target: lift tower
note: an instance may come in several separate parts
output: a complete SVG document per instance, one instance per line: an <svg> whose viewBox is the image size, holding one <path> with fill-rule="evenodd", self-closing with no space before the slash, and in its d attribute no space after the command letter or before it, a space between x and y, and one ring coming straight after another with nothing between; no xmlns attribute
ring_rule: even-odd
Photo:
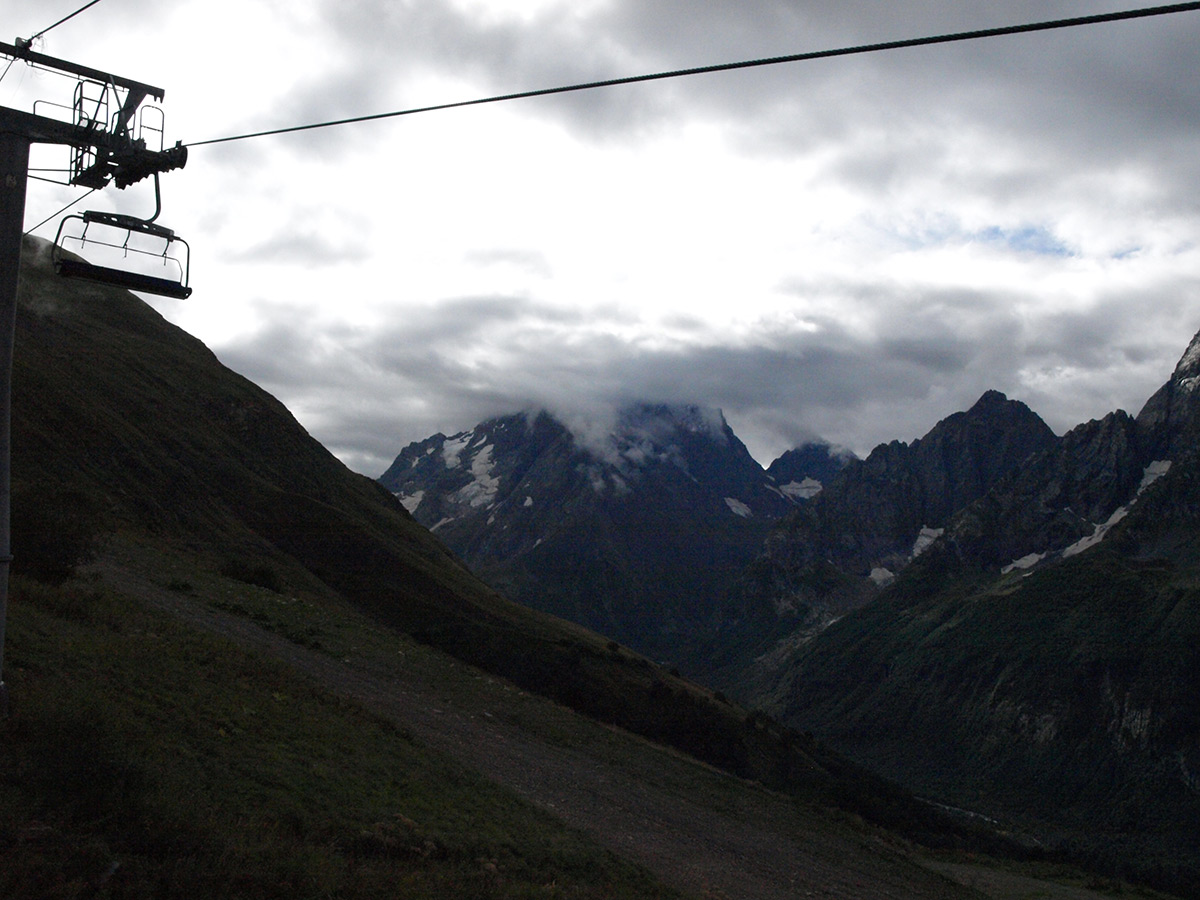
<svg viewBox="0 0 1200 900"><path fill-rule="evenodd" d="M71 147L70 184L96 189L114 182L120 189L152 175L157 182L158 173L181 167L186 163L186 146L153 149L144 135L157 133L161 144L161 129L151 125L148 133L139 121L139 111L148 97L162 101L164 90L32 51L31 42L18 38L14 44L0 43L0 55L69 76L77 82L73 106L55 106L70 113L66 120L29 113L0 106L0 716L6 715L8 697L4 679L3 658L11 548L11 382L18 282L30 149L33 144L53 144ZM117 215L118 227L158 234L169 242L174 234L147 221ZM112 283L121 283L118 270L84 264L78 271L65 273ZM153 279L138 284L138 289L158 292Z"/></svg>

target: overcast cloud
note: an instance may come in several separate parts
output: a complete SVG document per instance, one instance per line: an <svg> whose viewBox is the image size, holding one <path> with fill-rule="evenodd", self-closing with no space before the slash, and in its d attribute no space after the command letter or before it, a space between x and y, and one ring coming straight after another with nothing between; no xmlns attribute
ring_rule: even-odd
<svg viewBox="0 0 1200 900"><path fill-rule="evenodd" d="M192 244L192 299L152 304L209 345L223 361L278 396L317 438L355 469L377 476L407 442L469 428L485 417L544 406L572 421L603 421L617 404L645 400L717 405L762 464L816 434L864 454L882 440L911 440L992 388L1026 402L1058 432L1119 407L1134 412L1168 376L1200 322L1200 86L1196 72L1200 12L1147 20L662 81L195 148L185 169L163 176L164 221ZM1111 11L1144 5L1076 0L951 0L715 3L678 0L238 0L108 0L49 33L41 51L165 87L169 144L592 80ZM15 64L0 84L0 104L28 109L34 97L69 104L71 84ZM8 27L25 37L78 7L74 0L49 0L14 11ZM26 204L29 226L81 194L80 190L36 183ZM150 213L154 197L142 187L88 199L87 207Z"/></svg>

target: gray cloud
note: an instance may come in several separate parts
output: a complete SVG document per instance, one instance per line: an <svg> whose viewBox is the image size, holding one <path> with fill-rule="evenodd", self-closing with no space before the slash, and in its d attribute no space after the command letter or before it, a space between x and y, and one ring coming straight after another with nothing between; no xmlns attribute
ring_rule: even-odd
<svg viewBox="0 0 1200 900"><path fill-rule="evenodd" d="M882 440L916 438L942 417L972 404L986 389L997 388L1029 403L1059 431L1078 423L1081 409L1098 416L1122 404L1136 409L1169 374L1161 340L1127 297L1116 296L1088 312L1051 316L1033 332L1000 299L937 293L918 298L890 296L880 287L873 299L893 312L887 334L865 337L831 319L807 320L802 328L766 321L736 346L711 341L652 347L606 334L603 325L628 322L604 310L568 311L523 299L499 296L463 298L412 314L383 330L335 329L316 337L285 316L252 338L217 349L223 361L285 399L322 441L367 474L379 474L404 445L437 432L454 433L491 416L543 406L565 417L608 417L613 407L634 401L698 402L723 408L731 423L764 464L795 443L817 434L865 453ZM1081 375L1053 380L1044 390L1022 388L1022 368L1054 374L1069 370ZM1167 355L1181 353L1188 336L1181 334ZM1167 304L1160 315L1174 316L1177 304Z"/></svg>
<svg viewBox="0 0 1200 900"><path fill-rule="evenodd" d="M293 231L283 234L277 234L257 244L236 251L226 256L229 261L255 264L268 263L290 263L308 267L316 267L339 263L367 260L371 257L362 245L349 237L342 241L335 241L328 236L307 229L299 232Z"/></svg>
<svg viewBox="0 0 1200 900"><path fill-rule="evenodd" d="M1085 300L1059 297L1053 279L994 288L945 287L933 271L893 282L870 266L840 276L808 275L804 261L772 274L784 309L734 334L722 332L683 302L651 324L614 305L570 308L548 283L544 301L532 295L564 262L500 234L484 247L465 245L455 258L467 269L526 281L526 288L450 297L421 307L399 303L395 322L372 329L346 322L310 331L310 308L262 307L262 330L215 347L222 359L284 400L317 437L358 470L377 475L408 441L468 427L489 416L542 405L568 416L602 415L615 404L644 399L717 405L762 462L816 433L864 453L881 440L912 439L993 387L1027 402L1058 431L1122 405L1133 412L1164 379L1199 323L1200 280L1166 271L1133 287L1118 277ZM863 258L971 248L985 261L1019 260L1032 274L1087 261L1066 220L1072 216L1115 223L1130 262L1172 240L1194 241L1200 184L1200 83L1192 76L1200 14L745 71L520 102L522 111L597 146L634 149L694 123L712 127L737 153L765 162L803 160L814 189L833 185L867 209L845 232L864 241ZM758 0L729 3L627 0L553 8L526 18L504 18L435 0L321 0L311 27L326 40L319 59L297 60L297 80L280 101L225 133L292 125L587 80L1098 12L1091 0L914 0L906 3ZM277 142L222 145L197 154L222 202L204 210L200 230L218 241L245 241L228 262L310 266L378 262L366 248L371 220L298 199L311 184L291 183L261 205L279 214L251 241L229 226L243 215L234 201L255 174L315 161L308 174L333 177L366 145L385 146L387 155L369 157L380 178L418 179L381 125L311 133ZM571 191L561 181L529 190Z"/></svg>
<svg viewBox="0 0 1200 900"><path fill-rule="evenodd" d="M1093 204L1123 172L1138 182L1138 205L1196 215L1200 184L1200 136L1191 125L1200 115L1200 83L1189 77L1200 16L1180 16L796 64L523 101L522 110L600 143L636 141L698 120L716 123L741 152L788 156L825 149L827 178L875 199L922 186L987 199L1001 209L1054 200L1060 208L1085 198ZM387 111L398 108L689 66L1094 13L1096 4L1079 0L988 2L814 3L762 0L736 4L620 1L580 9L554 8L524 20L476 15L437 0L401 3L325 1L317 19L342 62L295 86L271 114L268 125L287 125ZM333 163L356 145L335 131L306 132L283 143L277 152L319 153ZM417 95L410 86L432 74L467 85L463 96ZM1114 195L1114 214L1129 214ZM360 129L357 142L376 139Z"/></svg>

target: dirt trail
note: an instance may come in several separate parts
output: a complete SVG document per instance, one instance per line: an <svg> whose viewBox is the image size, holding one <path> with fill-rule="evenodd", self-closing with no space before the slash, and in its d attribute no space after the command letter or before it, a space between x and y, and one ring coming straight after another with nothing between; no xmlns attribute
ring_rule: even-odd
<svg viewBox="0 0 1200 900"><path fill-rule="evenodd" d="M296 644L239 616L215 610L194 598L164 589L131 569L106 564L95 568L106 584L196 626L287 663L325 687L397 722L416 738L512 790L623 857L642 864L666 883L699 896L724 900L789 900L808 896L860 900L956 900L982 896L919 865L903 850L835 819L635 738L595 726L601 736L592 740L548 740L514 721L504 702L506 692L528 703L545 703L545 716L569 715L556 707L478 673L467 675L495 686L491 692L453 692L416 666L384 671L368 662L343 661ZM635 742L636 752L614 752L622 742Z"/></svg>

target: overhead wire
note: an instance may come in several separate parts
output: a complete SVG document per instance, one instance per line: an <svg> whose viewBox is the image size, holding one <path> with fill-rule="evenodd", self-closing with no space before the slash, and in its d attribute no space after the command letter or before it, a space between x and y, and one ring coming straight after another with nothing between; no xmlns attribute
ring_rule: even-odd
<svg viewBox="0 0 1200 900"><path fill-rule="evenodd" d="M197 147L367 122L444 110L691 76L790 63L950 43L1131 20L1200 10L1200 2L1185 2L1153 7L938 35L696 67L504 94L480 98L259 131L187 143L187 147Z"/></svg>
<svg viewBox="0 0 1200 900"><path fill-rule="evenodd" d="M97 190L97 188L93 188L69 203L31 228L24 232L24 236L29 236L35 231L55 218L75 206L81 202Z"/></svg>
<svg viewBox="0 0 1200 900"><path fill-rule="evenodd" d="M29 47L37 40L55 28L75 17L100 2L100 0L89 0L91 1L33 35L25 41L18 39L16 43L20 46ZM4 70L0 75L0 82L6 76L18 57L13 57L9 61Z"/></svg>
<svg viewBox="0 0 1200 900"><path fill-rule="evenodd" d="M28 39L30 43L43 36L48 32L85 11L100 2L100 0L91 0L88 3L44 29L33 35Z"/></svg>

